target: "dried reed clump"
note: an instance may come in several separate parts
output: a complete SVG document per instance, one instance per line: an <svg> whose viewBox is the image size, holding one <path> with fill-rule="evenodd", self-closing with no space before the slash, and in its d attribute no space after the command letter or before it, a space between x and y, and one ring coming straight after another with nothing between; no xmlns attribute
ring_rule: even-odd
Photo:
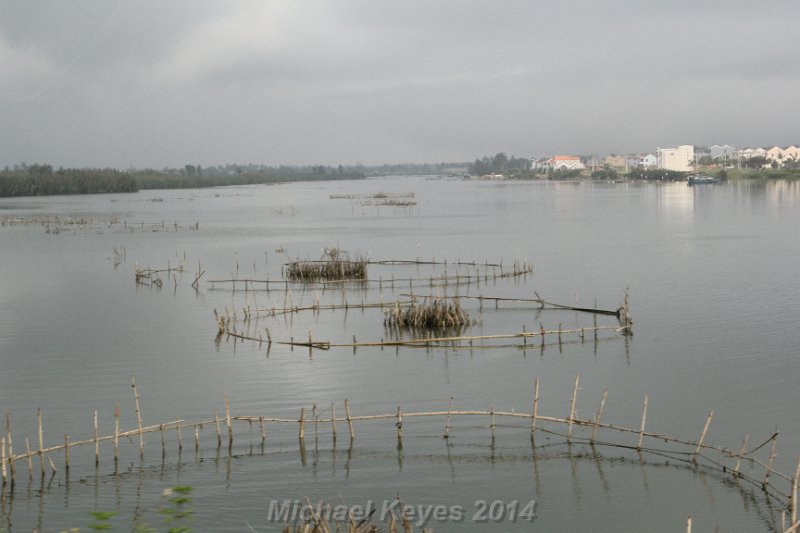
<svg viewBox="0 0 800 533"><path fill-rule="evenodd" d="M288 264L284 272L286 279L293 281L349 280L367 280L367 260L363 257L351 261L349 254L336 248L325 249L322 259L314 261L310 260L295 261Z"/></svg>
<svg viewBox="0 0 800 533"><path fill-rule="evenodd" d="M441 329L467 326L473 324L467 312L462 309L458 300L449 301L439 298L425 299L422 304L413 303L409 306L401 307L398 302L394 308L385 310L384 326L392 328L416 328Z"/></svg>

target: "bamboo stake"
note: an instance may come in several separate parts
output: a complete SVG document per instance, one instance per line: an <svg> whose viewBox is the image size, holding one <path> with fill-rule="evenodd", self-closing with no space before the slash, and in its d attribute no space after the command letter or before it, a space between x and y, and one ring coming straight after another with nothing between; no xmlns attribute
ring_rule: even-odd
<svg viewBox="0 0 800 533"><path fill-rule="evenodd" d="M535 378L534 385L534 393L533 408L531 426L531 434L535 433L536 429L536 424L538 412L539 394L539 378Z"/></svg>
<svg viewBox="0 0 800 533"><path fill-rule="evenodd" d="M567 440L571 439L573 423L575 415L575 408L577 395L579 384L579 374L576 374L575 383L571 403L570 412L568 420L568 433Z"/></svg>
<svg viewBox="0 0 800 533"><path fill-rule="evenodd" d="M261 441L262 447L264 444L266 439L266 435L264 423L264 417L260 415L259 420L259 425L260 429Z"/></svg>
<svg viewBox="0 0 800 533"><path fill-rule="evenodd" d="M349 400L345 398L345 405L346 417L348 424L350 435L351 442L354 440L355 436L349 404Z"/></svg>
<svg viewBox="0 0 800 533"><path fill-rule="evenodd" d="M99 441L98 418L97 411L95 408L93 417L94 427L94 432L95 454L95 465L99 467Z"/></svg>
<svg viewBox="0 0 800 533"><path fill-rule="evenodd" d="M138 428L139 432L139 442L140 454L143 454L144 443L144 439L142 429L142 417L140 407L140 397L136 385L134 376L131 376L131 385L133 390L135 402L135 409L137 417Z"/></svg>
<svg viewBox="0 0 800 533"><path fill-rule="evenodd" d="M0 438L0 469L2 473L2 484L4 487L7 482L6 459L6 439L4 436Z"/></svg>
<svg viewBox="0 0 800 533"><path fill-rule="evenodd" d="M645 424L646 420L646 416L648 401L648 397L646 394L644 398L640 431L639 438L637 445L637 451L641 449L644 436Z"/></svg>
<svg viewBox="0 0 800 533"><path fill-rule="evenodd" d="M331 413L332 433L332 437L335 444L336 436L336 422L335 407L335 403L332 402L331 407Z"/></svg>
<svg viewBox="0 0 800 533"><path fill-rule="evenodd" d="M164 425L160 423L159 427L161 444L162 444L162 459L166 454L166 447L164 431Z"/></svg>
<svg viewBox="0 0 800 533"><path fill-rule="evenodd" d="M693 455L693 460L696 461L696 458L699 453L706 435L708 429L712 419L714 412L715 411L711 410L708 416L701 435L696 448Z"/></svg>
<svg viewBox="0 0 800 533"><path fill-rule="evenodd" d="M772 444L767 466L766 467L765 477L762 483L763 488L766 489L769 483L769 477L772 471L772 465L774 460L776 456L775 452L777 441L777 434L773 437Z"/></svg>
<svg viewBox="0 0 800 533"><path fill-rule="evenodd" d="M449 431L451 427L451 422L452 404L453 396L451 396L450 401L448 406L447 417L446 421L444 437L445 439L449 438Z"/></svg>
<svg viewBox="0 0 800 533"><path fill-rule="evenodd" d="M69 441L69 435L65 433L64 438L65 463L65 470L69 470L70 466L70 454L69 450L70 446Z"/></svg>
<svg viewBox="0 0 800 533"><path fill-rule="evenodd" d="M594 444L597 430L602 418L604 407L607 397L608 393L608 389L605 389L601 400L600 406L596 414L593 429L591 436L591 442Z"/></svg>
<svg viewBox="0 0 800 533"><path fill-rule="evenodd" d="M115 463L118 459L119 434L120 409L118 403L115 407L114 415L115 419L115 425L113 441Z"/></svg>
<svg viewBox="0 0 800 533"><path fill-rule="evenodd" d="M230 405L229 398L226 393L224 397L225 401L225 406L226 424L228 433L229 441L229 447L232 446L233 440L233 434L231 418L230 411Z"/></svg>
<svg viewBox="0 0 800 533"><path fill-rule="evenodd" d="M741 463L742 457L746 448L750 434L746 434L744 438L743 443L738 456L736 465L733 473L734 477L738 477L739 470Z"/></svg>
<svg viewBox="0 0 800 533"><path fill-rule="evenodd" d="M221 447L221 438L220 421L217 413L215 412L214 416L214 420L216 429L217 443L217 448Z"/></svg>
<svg viewBox="0 0 800 533"><path fill-rule="evenodd" d="M178 446L179 454L182 450L183 446L182 435L182 430L181 425L179 422L176 427L177 436L178 440Z"/></svg>
<svg viewBox="0 0 800 533"><path fill-rule="evenodd" d="M402 437L402 429L403 425L402 412L400 405L398 405L397 410L397 420L396 424L397 432L397 437L399 441Z"/></svg>
<svg viewBox="0 0 800 533"><path fill-rule="evenodd" d="M29 477L32 478L33 474L33 469L32 454L28 437L25 438L27 460L29 472Z"/></svg>
<svg viewBox="0 0 800 533"><path fill-rule="evenodd" d="M54 463L52 459L53 458L47 457L48 463L54 475L57 471L57 470Z"/></svg>
<svg viewBox="0 0 800 533"><path fill-rule="evenodd" d="M304 439L305 427L305 407L301 407L299 425L299 437L302 441Z"/></svg>
<svg viewBox="0 0 800 533"><path fill-rule="evenodd" d="M37 407L38 436L39 440L39 452L41 472L43 476L45 472L44 446L42 419L41 409Z"/></svg>
<svg viewBox="0 0 800 533"><path fill-rule="evenodd" d="M9 470L10 478L13 484L15 477L15 467L13 459L14 455L13 451L12 430L11 417L11 413L7 413L6 416L7 445L8 449L9 465Z"/></svg>
<svg viewBox="0 0 800 533"><path fill-rule="evenodd" d="M687 526L686 531L687 533L691 533L692 529L692 519L690 515L687 520Z"/></svg>

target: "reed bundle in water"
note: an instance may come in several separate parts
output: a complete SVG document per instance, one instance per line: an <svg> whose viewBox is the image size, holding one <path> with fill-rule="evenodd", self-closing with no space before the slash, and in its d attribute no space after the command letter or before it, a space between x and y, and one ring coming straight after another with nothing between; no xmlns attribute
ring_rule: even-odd
<svg viewBox="0 0 800 533"><path fill-rule="evenodd" d="M348 254L336 248L326 249L322 260L307 260L295 261L287 264L284 273L286 279L292 281L307 281L314 282L326 280L367 280L367 260L363 258L351 260Z"/></svg>
<svg viewBox="0 0 800 533"><path fill-rule="evenodd" d="M466 326L472 323L467 312L462 309L458 300L449 301L440 298L426 299L420 304L413 302L407 306L401 306L399 302L391 309L385 311L384 326L392 328L431 328L429 329L459 327Z"/></svg>

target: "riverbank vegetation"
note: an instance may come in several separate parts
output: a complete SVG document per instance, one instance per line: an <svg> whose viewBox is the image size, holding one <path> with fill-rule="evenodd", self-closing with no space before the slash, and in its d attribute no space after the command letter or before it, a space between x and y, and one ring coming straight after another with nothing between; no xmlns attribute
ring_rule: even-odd
<svg viewBox="0 0 800 533"><path fill-rule="evenodd" d="M274 167L262 165L230 165L207 167L188 165L182 168L146 169L131 169L123 171L110 168L65 168L54 169L51 165L23 164L0 171L0 197L32 196L134 192L145 189L170 189L277 183L295 181L309 181L351 179L365 179L364 173L349 168L318 165L298 167L282 166Z"/></svg>
<svg viewBox="0 0 800 533"><path fill-rule="evenodd" d="M716 171L716 176L721 178L733 180L800 180L800 169L783 168L771 169L773 168L757 170L729 168L727 169L720 169Z"/></svg>

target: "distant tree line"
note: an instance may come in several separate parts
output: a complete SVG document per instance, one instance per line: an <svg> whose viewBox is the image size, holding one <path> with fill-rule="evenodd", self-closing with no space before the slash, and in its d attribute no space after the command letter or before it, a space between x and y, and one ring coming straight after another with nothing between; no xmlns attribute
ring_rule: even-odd
<svg viewBox="0 0 800 533"><path fill-rule="evenodd" d="M428 163L416 164L408 163L386 164L374 166L357 166L356 169L366 174L386 176L391 175L436 175L456 173L464 173L467 169L469 163L463 162L440 162L438 163Z"/></svg>
<svg viewBox="0 0 800 533"><path fill-rule="evenodd" d="M203 168L198 165L186 165L182 168L165 168L161 170L148 169L140 170L133 169L124 171L108 168L99 169L85 168L54 169L49 165L36 164L30 165L24 163L0 171L0 197L135 192L142 189L196 188L232 185L265 184L292 181L363 179L365 174L350 168L319 165L295 167L285 166L272 167L263 165L228 165Z"/></svg>
<svg viewBox="0 0 800 533"><path fill-rule="evenodd" d="M0 172L0 196L4 197L17 196L33 196L79 194L92 194L122 192L134 192L138 190L136 180L128 174L114 169L61 169L55 170L49 165L34 164L29 166L18 167L13 170L7 169Z"/></svg>
<svg viewBox="0 0 800 533"><path fill-rule="evenodd" d="M518 174L527 173L530 168L530 161L526 158L517 158L513 156L509 157L504 152L500 152L493 156L485 156L469 164L468 171L471 174L480 176L490 174Z"/></svg>

